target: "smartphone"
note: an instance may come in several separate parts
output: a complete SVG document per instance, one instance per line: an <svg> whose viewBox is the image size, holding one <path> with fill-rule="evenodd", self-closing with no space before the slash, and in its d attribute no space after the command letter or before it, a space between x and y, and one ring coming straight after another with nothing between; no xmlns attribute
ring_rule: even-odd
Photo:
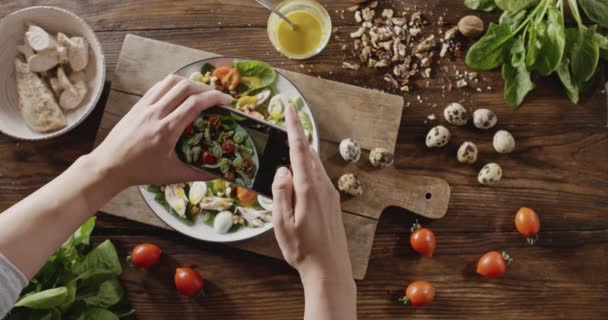
<svg viewBox="0 0 608 320"><path fill-rule="evenodd" d="M283 166L290 166L289 150L287 132L283 128L230 107L224 106L218 106L209 109L200 114L192 124L188 126L180 138L176 146L176 151L180 159L188 165L255 192L272 199L272 184L276 170Z"/></svg>

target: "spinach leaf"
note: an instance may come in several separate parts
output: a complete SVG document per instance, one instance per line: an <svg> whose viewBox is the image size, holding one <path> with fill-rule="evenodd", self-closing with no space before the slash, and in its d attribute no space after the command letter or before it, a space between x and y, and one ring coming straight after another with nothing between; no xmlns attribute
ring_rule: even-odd
<svg viewBox="0 0 608 320"><path fill-rule="evenodd" d="M496 9L496 5L494 0L465 0L464 3L466 7L470 9L488 12L490 12Z"/></svg>
<svg viewBox="0 0 608 320"><path fill-rule="evenodd" d="M608 61L608 38L598 33L595 34L595 39L597 43L600 50L600 57L605 60Z"/></svg>
<svg viewBox="0 0 608 320"><path fill-rule="evenodd" d="M118 280L114 276L114 278L101 282L98 286L86 288L82 288L78 298L84 301L88 306L104 308L108 308L120 302L124 294L124 292Z"/></svg>
<svg viewBox="0 0 608 320"><path fill-rule="evenodd" d="M564 59L558 67L556 71L560 79L566 90L566 94L573 103L577 104L579 101L579 90L576 84L573 80L570 71L570 64L569 59Z"/></svg>
<svg viewBox="0 0 608 320"><path fill-rule="evenodd" d="M203 76L204 75L208 72L213 72L215 69L216 68L212 65L208 63L205 63L201 68L200 72Z"/></svg>
<svg viewBox="0 0 608 320"><path fill-rule="evenodd" d="M85 320L119 320L118 316L112 312L101 308L87 308L82 315L82 319Z"/></svg>
<svg viewBox="0 0 608 320"><path fill-rule="evenodd" d="M246 77L254 77L260 79L259 83L254 83L252 82L247 91L247 93L270 86L276 79L276 71L272 67L265 63L260 61L240 61L238 60L234 62L234 66L238 71L241 78Z"/></svg>
<svg viewBox="0 0 608 320"><path fill-rule="evenodd" d="M485 35L476 43L470 48L466 56L466 64L470 67L479 70L490 70L500 66L503 62L503 52L509 40L513 35L512 31L509 25L499 25L491 23Z"/></svg>
<svg viewBox="0 0 608 320"><path fill-rule="evenodd" d="M570 68L573 79L579 86L583 83L588 81L595 73L599 60L599 46L595 38L596 30L596 26L592 26L592 27L580 30L579 30L577 39L576 40L572 47L571 58L571 64Z"/></svg>
<svg viewBox="0 0 608 320"><path fill-rule="evenodd" d="M515 30L525 19L527 17L528 11L526 10L519 10L521 11L516 11L512 12L504 11L502 15L500 16L499 20L499 24L504 25L509 25L511 28L511 30Z"/></svg>
<svg viewBox="0 0 608 320"><path fill-rule="evenodd" d="M58 250L56 255L62 262L66 268L70 268L75 261L80 258L82 254L84 249L90 244L90 236L94 227L96 218L95 217L91 217L67 239Z"/></svg>
<svg viewBox="0 0 608 320"><path fill-rule="evenodd" d="M506 53L507 57L505 63L502 68L502 76L504 80L504 93L506 102L511 108L516 109L523 101L528 92L536 88L530 77L530 73L527 69L525 61L526 54L523 36L521 36L510 42L510 50Z"/></svg>
<svg viewBox="0 0 608 320"><path fill-rule="evenodd" d="M496 5L501 9L505 11L514 12L529 8L534 6L538 4L539 0L495 0Z"/></svg>
<svg viewBox="0 0 608 320"><path fill-rule="evenodd" d="M115 247L109 240L106 240L88 253L84 258L78 261L73 265L72 270L74 273L79 275L87 272L91 272L92 270L108 272L117 275L121 275L122 270Z"/></svg>
<svg viewBox="0 0 608 320"><path fill-rule="evenodd" d="M604 0L579 0L578 2L589 19L597 23L605 28L608 28L608 1Z"/></svg>
<svg viewBox="0 0 608 320"><path fill-rule="evenodd" d="M552 73L557 67L562 60L565 48L566 40L564 34L564 27L563 18L560 12L555 7L548 7L546 20L540 20L533 25L529 33L526 59L526 63L530 71L537 71L542 75L546 76Z"/></svg>
<svg viewBox="0 0 608 320"><path fill-rule="evenodd" d="M19 299L15 305L17 307L26 307L32 309L49 309L60 306L67 301L68 297L68 288L61 286L63 287L54 288L45 290L38 292L33 293L26 295Z"/></svg>

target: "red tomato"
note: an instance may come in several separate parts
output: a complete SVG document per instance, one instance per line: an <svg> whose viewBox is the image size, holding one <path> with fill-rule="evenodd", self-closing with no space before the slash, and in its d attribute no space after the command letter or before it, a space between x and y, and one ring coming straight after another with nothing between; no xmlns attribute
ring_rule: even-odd
<svg viewBox="0 0 608 320"><path fill-rule="evenodd" d="M424 256L432 257L433 254L436 247L436 239L434 233L430 229L421 227L417 220L411 229L412 233L410 237L410 243L413 249L418 253Z"/></svg>
<svg viewBox="0 0 608 320"><path fill-rule="evenodd" d="M405 296L398 300L401 301L405 304L410 304L416 307L421 307L430 304L434 299L435 293L435 289L429 282L425 281L415 281L409 284L405 292Z"/></svg>
<svg viewBox="0 0 608 320"><path fill-rule="evenodd" d="M219 80L223 87L228 89L232 91L237 87L240 82L240 76L237 70L233 68L226 66L216 68L212 73L212 76L217 78Z"/></svg>
<svg viewBox="0 0 608 320"><path fill-rule="evenodd" d="M236 190L237 198L239 199L239 203L244 206L250 206L254 204L257 200L257 194L254 192L244 188L237 186Z"/></svg>
<svg viewBox="0 0 608 320"><path fill-rule="evenodd" d="M248 157L244 157L243 159L244 165L244 170L247 174L251 174L256 170L256 166L252 159Z"/></svg>
<svg viewBox="0 0 608 320"><path fill-rule="evenodd" d="M229 181L234 181L235 179L235 173L232 171L228 171L223 174L224 179L228 180Z"/></svg>
<svg viewBox="0 0 608 320"><path fill-rule="evenodd" d="M512 260L505 251L501 253L497 251L490 251L485 254L479 259L477 267L477 273L487 278L497 278L503 276L507 269L507 265L511 263Z"/></svg>
<svg viewBox="0 0 608 320"><path fill-rule="evenodd" d="M208 123L209 122L211 127L213 128L217 128L221 125L221 121L218 117L212 116L211 115L208 119Z"/></svg>
<svg viewBox="0 0 608 320"><path fill-rule="evenodd" d="M175 285L179 292L183 295L189 297L193 297L199 293L204 287L204 280L199 273L195 270L191 268L177 268L174 278Z"/></svg>
<svg viewBox="0 0 608 320"><path fill-rule="evenodd" d="M226 140L222 143L222 147L223 153L227 153L225 154L232 153L235 149L235 145L233 141L231 140Z"/></svg>
<svg viewBox="0 0 608 320"><path fill-rule="evenodd" d="M204 151L202 156L201 159L202 163L206 165L212 165L216 163L216 160L212 153L208 151Z"/></svg>
<svg viewBox="0 0 608 320"><path fill-rule="evenodd" d="M186 128L184 131L184 133L191 134L195 133L194 132L194 128L193 123L190 123Z"/></svg>
<svg viewBox="0 0 608 320"><path fill-rule="evenodd" d="M515 224L516 228L521 235L524 236L529 244L534 244L535 241L538 240L538 234L540 230L540 220L538 216L535 211L530 208L522 207L517 212L515 216Z"/></svg>
<svg viewBox="0 0 608 320"><path fill-rule="evenodd" d="M148 269L155 265L159 261L162 251L159 247L153 244L149 243L143 243L134 247L131 253L127 258L128 261L137 267L144 269Z"/></svg>

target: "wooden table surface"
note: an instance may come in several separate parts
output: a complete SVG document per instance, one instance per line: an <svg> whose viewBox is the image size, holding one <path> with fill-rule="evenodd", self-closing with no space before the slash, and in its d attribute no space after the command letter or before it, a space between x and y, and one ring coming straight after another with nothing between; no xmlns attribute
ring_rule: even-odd
<svg viewBox="0 0 608 320"><path fill-rule="evenodd" d="M431 79L429 86L404 97L413 104L404 111L396 155L396 166L407 172L444 178L453 186L450 207L445 219L424 222L437 234L438 247L432 259L418 257L408 246L409 227L416 217L399 209L388 208L380 219L366 280L358 282L358 311L360 319L522 319L608 319L608 261L608 140L606 95L600 83L580 107L571 105L555 80L543 80L533 95L519 111L512 111L503 103L500 90L481 94L466 93L465 102L469 107L488 106L498 114L500 128L510 130L517 140L517 150L509 156L499 156L491 150L492 134L463 129L452 130L453 142L446 149L429 151L424 146L424 137L430 125L426 117L433 113L439 118L446 103L463 99L463 91L455 90L442 96L440 79ZM132 246L143 241L158 243L165 253L161 267L147 273L125 267L123 279L139 319L299 319L303 311L303 294L297 273L283 262L220 245L199 242L176 234L99 213L95 240L112 239L123 258ZM342 59L350 55L340 49L356 25L351 13L341 11L351 5L347 0L324 1L338 30L325 51L317 57L303 62L289 60L276 53L267 39L265 25L268 14L251 0L208 1L112 0L21 0L0 2L0 17L20 8L35 5L51 5L63 7L83 17L98 33L106 54L110 80L125 34L131 33L209 51L266 60L275 66L352 84L384 89L383 72L371 70L352 71L340 69ZM0 209L5 209L55 177L80 156L90 151L104 106L103 100L92 116L71 133L59 138L42 142L21 142L0 134ZM482 164L472 167L458 165L454 155L459 143L467 139L477 141L483 162L498 161L506 175L497 187L481 187L476 181L476 172ZM208 296L199 302L179 297L172 285L172 274L176 265L197 266L208 281ZM474 274L478 256L489 250L506 250L515 260L503 279L487 281ZM396 301L405 283L422 278L433 283L437 291L435 304L421 309L405 307ZM537 209L542 219L542 235L536 246L528 247L514 229L512 216L521 205ZM448 25L469 12L459 0L405 0L392 3L398 8L418 6L427 15L445 13ZM501 86L499 72L489 72L482 76L497 87ZM462 52L453 60L453 65L464 71ZM481 14L486 21L497 17L493 14ZM562 96L548 104L547 97ZM424 103L417 103L416 95L420 95Z"/></svg>

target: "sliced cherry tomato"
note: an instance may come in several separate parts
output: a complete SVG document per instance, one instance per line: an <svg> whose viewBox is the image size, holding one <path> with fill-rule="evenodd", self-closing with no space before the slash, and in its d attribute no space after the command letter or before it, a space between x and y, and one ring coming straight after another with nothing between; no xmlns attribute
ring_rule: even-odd
<svg viewBox="0 0 608 320"><path fill-rule="evenodd" d="M193 123L190 123L186 128L184 131L184 133L189 134L190 134L190 135L194 133L194 127Z"/></svg>
<svg viewBox="0 0 608 320"><path fill-rule="evenodd" d="M433 254L436 247L436 239L434 233L430 229L426 228L422 228L420 224L416 221L411 229L412 233L410 237L410 243L413 249L418 253L424 256L432 257Z"/></svg>
<svg viewBox="0 0 608 320"><path fill-rule="evenodd" d="M225 140L222 144L222 149L225 154L230 153L232 153L235 149L235 145L233 141L231 140Z"/></svg>
<svg viewBox="0 0 608 320"><path fill-rule="evenodd" d="M507 266L513 261L506 252L491 251L486 253L479 259L477 267L477 273L487 278L498 278L503 276L507 269Z"/></svg>
<svg viewBox="0 0 608 320"><path fill-rule="evenodd" d="M211 116L208 118L208 122L209 122L211 127L213 128L217 128L221 125L221 121L219 117Z"/></svg>
<svg viewBox="0 0 608 320"><path fill-rule="evenodd" d="M231 91L235 89L239 84L241 79L239 74L237 70L231 67L225 66L217 68L213 71L212 76L217 78L220 82L224 88L226 88Z"/></svg>
<svg viewBox="0 0 608 320"><path fill-rule="evenodd" d="M239 199L239 203L244 206L250 206L254 204L257 200L257 194L254 192L244 188L237 186L236 190L237 198Z"/></svg>
<svg viewBox="0 0 608 320"><path fill-rule="evenodd" d="M204 151L202 156L201 159L202 163L206 165L212 165L216 163L216 159L211 152L207 151Z"/></svg>
<svg viewBox="0 0 608 320"><path fill-rule="evenodd" d="M516 228L521 235L524 236L529 244L534 244L538 240L540 228L540 220L538 216L534 210L526 207L521 207L517 212L515 216L515 224Z"/></svg>
<svg viewBox="0 0 608 320"><path fill-rule="evenodd" d="M251 174L256 171L256 166L252 159L248 157L246 157L243 159L244 165L244 170L247 174Z"/></svg>
<svg viewBox="0 0 608 320"><path fill-rule="evenodd" d="M421 307L430 304L434 299L435 293L435 289L429 282L425 281L415 281L408 285L405 292L405 296L398 300L401 301L405 304L410 304L416 307Z"/></svg>
<svg viewBox="0 0 608 320"><path fill-rule="evenodd" d="M183 295L189 297L193 297L199 293L204 287L204 280L199 273L195 270L191 268L177 268L174 278L175 285L179 292Z"/></svg>
<svg viewBox="0 0 608 320"><path fill-rule="evenodd" d="M229 172L225 172L223 175L224 178L229 181L234 181L235 179L235 173L232 171L227 171Z"/></svg>
<svg viewBox="0 0 608 320"><path fill-rule="evenodd" d="M137 267L144 269L148 269L155 265L159 261L162 251L159 247L153 244L149 243L143 243L134 247L134 248L130 254L127 258L128 261Z"/></svg>

